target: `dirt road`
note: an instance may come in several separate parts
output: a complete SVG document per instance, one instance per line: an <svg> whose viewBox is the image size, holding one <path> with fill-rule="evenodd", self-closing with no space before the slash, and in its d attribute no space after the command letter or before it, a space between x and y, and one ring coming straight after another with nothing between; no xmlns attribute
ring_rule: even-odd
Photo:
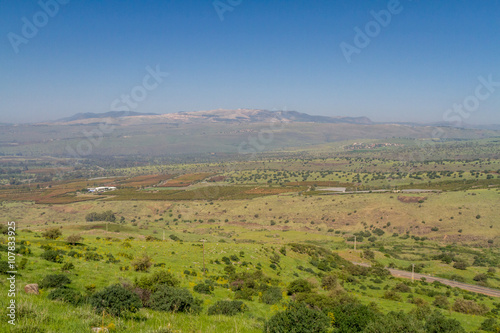
<svg viewBox="0 0 500 333"><path fill-rule="evenodd" d="M500 297L500 290L468 284L446 279L418 273L414 273L413 278L416 280L420 280L424 277L427 282L437 281L441 283L452 287L456 287L461 289L494 297ZM393 276L403 278L412 279L412 273L407 271L400 270L387 268ZM371 266L370 264L360 263L353 262L354 264L367 267Z"/></svg>

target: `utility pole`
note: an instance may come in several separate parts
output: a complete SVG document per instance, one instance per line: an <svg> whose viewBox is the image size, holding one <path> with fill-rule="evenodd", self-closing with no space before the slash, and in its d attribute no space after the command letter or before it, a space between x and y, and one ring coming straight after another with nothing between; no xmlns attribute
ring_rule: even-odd
<svg viewBox="0 0 500 333"><path fill-rule="evenodd" d="M412 283L414 280L414 270L415 264L412 264Z"/></svg>
<svg viewBox="0 0 500 333"><path fill-rule="evenodd" d="M356 236L354 236L354 249L356 252Z"/></svg>
<svg viewBox="0 0 500 333"><path fill-rule="evenodd" d="M203 244L203 275L206 275L205 264L205 244L206 240L202 239L204 240L201 240Z"/></svg>
<svg viewBox="0 0 500 333"><path fill-rule="evenodd" d="M163 230L163 241L165 241L165 230Z"/></svg>
<svg viewBox="0 0 500 333"><path fill-rule="evenodd" d="M108 232L108 221L106 221L106 232Z"/></svg>

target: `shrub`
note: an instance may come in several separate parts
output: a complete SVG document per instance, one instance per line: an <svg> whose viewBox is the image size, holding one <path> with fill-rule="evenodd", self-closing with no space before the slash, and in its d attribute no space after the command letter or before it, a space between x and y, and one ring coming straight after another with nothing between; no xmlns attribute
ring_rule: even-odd
<svg viewBox="0 0 500 333"><path fill-rule="evenodd" d="M454 268L462 270L466 270L468 266L466 262L464 261L456 261L453 266Z"/></svg>
<svg viewBox="0 0 500 333"><path fill-rule="evenodd" d="M452 310L457 312L476 315L483 315L489 311L489 309L483 304L479 304L472 300L456 299L456 300L452 307Z"/></svg>
<svg viewBox="0 0 500 333"><path fill-rule="evenodd" d="M404 283L398 283L393 289L398 292L409 293L411 292L411 288L407 285Z"/></svg>
<svg viewBox="0 0 500 333"><path fill-rule="evenodd" d="M437 295L439 296L436 296L432 304L433 305L439 308L444 309L448 309L450 308L450 304L447 297L442 295Z"/></svg>
<svg viewBox="0 0 500 333"><path fill-rule="evenodd" d="M85 218L87 222L100 221L116 222L116 217L114 213L110 210L100 213L92 212L87 214Z"/></svg>
<svg viewBox="0 0 500 333"><path fill-rule="evenodd" d="M335 295L332 293L328 295L323 294L311 293L300 293L295 295L295 301L298 303L303 303L312 308L321 310L326 313L330 312L338 305L342 302L342 295Z"/></svg>
<svg viewBox="0 0 500 333"><path fill-rule="evenodd" d="M84 255L86 261L99 261L104 258L99 254L96 252L90 251L86 251Z"/></svg>
<svg viewBox="0 0 500 333"><path fill-rule="evenodd" d="M334 289L337 285L338 284L337 279L337 277L333 275L327 275L322 278L321 287L326 290L330 290Z"/></svg>
<svg viewBox="0 0 500 333"><path fill-rule="evenodd" d="M384 293L383 298L386 299L396 301L401 301L401 297L398 293L393 290L388 290Z"/></svg>
<svg viewBox="0 0 500 333"><path fill-rule="evenodd" d="M10 275L7 272L11 270L9 266L9 265L8 261L2 261L4 260L0 261L0 274Z"/></svg>
<svg viewBox="0 0 500 333"><path fill-rule="evenodd" d="M74 245L80 242L83 238L79 235L74 234L69 236L66 239L66 241L70 244Z"/></svg>
<svg viewBox="0 0 500 333"><path fill-rule="evenodd" d="M62 233L59 228L50 228L52 229L47 229L46 231L42 233L42 237L46 238L47 239L56 239L62 235Z"/></svg>
<svg viewBox="0 0 500 333"><path fill-rule="evenodd" d="M480 329L485 331L488 332L500 332L500 324L496 319L492 318L489 318L487 319L481 323Z"/></svg>
<svg viewBox="0 0 500 333"><path fill-rule="evenodd" d="M270 287L262 293L260 297L260 301L265 304L269 304L270 305L275 304L281 301L282 299L282 292L281 288L277 287Z"/></svg>
<svg viewBox="0 0 500 333"><path fill-rule="evenodd" d="M313 289L313 287L311 283L304 279L298 279L293 281L289 284L289 285L287 289L287 294L290 295L302 292L308 293L309 292Z"/></svg>
<svg viewBox="0 0 500 333"><path fill-rule="evenodd" d="M240 299L252 301L252 297L256 294L255 293L252 289L248 288L245 287L245 288L235 291L234 298L236 299Z"/></svg>
<svg viewBox="0 0 500 333"><path fill-rule="evenodd" d="M331 324L331 319L322 312L311 309L302 303L290 303L288 307L285 311L279 312L274 315L265 324L263 332L268 333L280 333L284 332L291 333L321 333L328 332Z"/></svg>
<svg viewBox="0 0 500 333"><path fill-rule="evenodd" d="M363 332L364 328L372 321L381 316L366 305L347 303L345 303L334 308L333 312L335 320L334 325L337 329L335 332L343 333L358 332Z"/></svg>
<svg viewBox="0 0 500 333"><path fill-rule="evenodd" d="M162 285L158 289L151 297L150 302L152 309L159 311L182 312L190 312L197 313L201 311L201 305L202 301L194 298L190 292L187 289Z"/></svg>
<svg viewBox="0 0 500 333"><path fill-rule="evenodd" d="M202 283L195 285L193 288L194 291L201 294L212 294L212 292L214 289L214 287L210 285L203 283Z"/></svg>
<svg viewBox="0 0 500 333"><path fill-rule="evenodd" d="M248 309L244 302L236 300L235 301L221 300L215 303L215 304L208 308L208 315L223 315L232 316L245 311Z"/></svg>
<svg viewBox="0 0 500 333"><path fill-rule="evenodd" d="M430 333L464 333L466 332L461 325L460 322L455 319L448 319L444 317L441 313L436 311L431 316L427 318L425 326L425 332Z"/></svg>
<svg viewBox="0 0 500 333"><path fill-rule="evenodd" d="M77 305L83 300L82 296L78 291L68 288L58 288L53 290L46 296L50 300L57 300L72 304L73 305Z"/></svg>
<svg viewBox="0 0 500 333"><path fill-rule="evenodd" d="M68 271L74 269L74 267L75 267L73 263L66 263L62 266L61 270L64 271Z"/></svg>
<svg viewBox="0 0 500 333"><path fill-rule="evenodd" d="M380 316L376 319L367 324L366 328L361 332L366 333L397 333L401 332L422 333L426 333L429 331L425 331L421 322L414 316L406 314L402 312L391 312L384 316ZM344 331L347 332L352 332L350 331Z"/></svg>
<svg viewBox="0 0 500 333"><path fill-rule="evenodd" d="M71 281L66 275L60 274L55 274L53 275L49 275L45 276L41 282L39 283L39 287L43 289L48 288L59 288L71 283Z"/></svg>
<svg viewBox="0 0 500 333"><path fill-rule="evenodd" d="M486 283L488 278L489 277L485 274L476 274L478 275L474 276L473 280L478 282L482 282Z"/></svg>
<svg viewBox="0 0 500 333"><path fill-rule="evenodd" d="M363 257L367 259L372 260L375 258L375 253L372 251L368 249L365 249L363 252Z"/></svg>
<svg viewBox="0 0 500 333"><path fill-rule="evenodd" d="M138 271L147 272L152 264L152 258L150 257L145 253L140 257L138 257L134 259L131 263L131 264L135 271Z"/></svg>
<svg viewBox="0 0 500 333"><path fill-rule="evenodd" d="M140 298L140 299L144 307L149 307L149 302L151 295L151 291L146 289L142 289L142 288L137 287L131 290Z"/></svg>
<svg viewBox="0 0 500 333"><path fill-rule="evenodd" d="M163 285L173 287L179 286L180 282L172 273L165 270L161 270L163 271L158 271L148 276L143 277L135 282L136 286L150 291L155 292L159 287Z"/></svg>
<svg viewBox="0 0 500 333"><path fill-rule="evenodd" d="M124 312L137 312L142 306L142 302L136 294L117 284L108 287L92 295L89 300L91 305L98 313L102 313L104 311L114 316L120 316Z"/></svg>

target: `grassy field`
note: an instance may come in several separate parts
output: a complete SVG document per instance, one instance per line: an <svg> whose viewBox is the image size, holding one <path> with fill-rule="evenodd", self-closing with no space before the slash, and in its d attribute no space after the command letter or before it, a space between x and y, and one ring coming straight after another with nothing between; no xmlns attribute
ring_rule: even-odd
<svg viewBox="0 0 500 333"><path fill-rule="evenodd" d="M16 222L19 270L17 277L18 327L12 332L84 332L101 325L112 327L118 332L263 332L264 323L302 297L322 297L329 302L358 302L381 318L391 311L423 314L417 311L440 311L447 318L457 319L468 332L476 332L487 318L499 319L500 300L434 283L405 281L388 276L382 267L409 270L414 264L417 272L500 290L500 223L498 216L500 159L492 158L469 158L475 148L478 156L489 155L498 145L493 139L437 144L428 153L441 159L409 160L394 158L401 153L419 154L419 143L412 139L392 139L360 142L352 141L318 146L305 152L293 149L277 156L271 154L250 160L141 165L96 169L86 166L60 169L46 159L34 159L26 171L27 159L7 158L0 194L0 220ZM69 287L86 299L114 283L139 289L139 280L167 270L202 303L200 314L159 312L147 306L134 313L114 316L98 314L87 301L77 306L49 299L53 288L43 288L40 295L28 295L22 290L27 283L39 283L49 274L63 274L71 280ZM243 300L248 310L233 316L209 315L209 308L221 300ZM313 293L287 293L291 283L302 278L313 286ZM282 297L273 305L261 301L266 288L279 288ZM458 311L454 303L468 300L482 309L474 315ZM134 261L144 255L151 257L149 272L135 271ZM0 235L0 264L6 261L7 235ZM116 186L117 190L94 194L88 193L87 187ZM321 286L326 275L337 280L335 289L327 290ZM199 294L194 287L205 283L213 286L212 294ZM246 289L236 288L241 281L247 281L252 274L262 274ZM52 262L42 258L47 251L56 251L62 262ZM55 228L63 233L56 239L45 239L44 232ZM73 245L66 240L69 235L78 235L84 238ZM0 298L1 314L6 315L7 298ZM330 187L346 188L347 193L323 191ZM355 266L351 262L367 263L374 267L369 269ZM111 219L106 221L90 218L104 213ZM333 322L331 332L339 332L341 322ZM447 306L436 304L440 297L447 299ZM0 331L12 331L2 323ZM456 156L443 159L446 151ZM325 151L336 152L328 156L320 156ZM8 288L5 278L0 287Z"/></svg>

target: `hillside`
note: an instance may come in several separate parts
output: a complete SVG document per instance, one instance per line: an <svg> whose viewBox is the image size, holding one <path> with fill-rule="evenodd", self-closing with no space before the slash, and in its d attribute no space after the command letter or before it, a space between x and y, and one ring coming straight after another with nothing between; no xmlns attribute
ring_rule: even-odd
<svg viewBox="0 0 500 333"><path fill-rule="evenodd" d="M131 155L144 156L169 156L181 154L227 154L272 152L291 148L298 149L351 140L406 138L413 139L431 139L437 137L437 141L458 140L470 140L499 137L500 131L448 127L404 125L400 124L376 124L367 118L335 117L314 116L293 111L273 111L240 109L174 113L159 115L139 115L127 116L123 113L113 114L105 113L96 118L91 114L72 117L68 121L30 125L2 126L0 133L0 154L34 157L39 156L76 157L78 150L83 151L78 157ZM104 118L105 114L114 116Z"/></svg>

